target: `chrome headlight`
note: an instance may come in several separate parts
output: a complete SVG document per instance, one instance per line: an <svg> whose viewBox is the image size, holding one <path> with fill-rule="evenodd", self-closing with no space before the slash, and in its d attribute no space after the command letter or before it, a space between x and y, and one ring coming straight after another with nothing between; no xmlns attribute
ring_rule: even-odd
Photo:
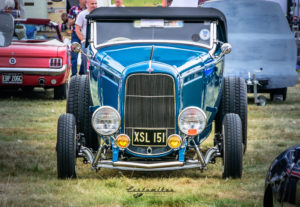
<svg viewBox="0 0 300 207"><path fill-rule="evenodd" d="M206 125L207 118L205 113L200 108L196 107L186 107L179 115L178 120L178 124L180 131L187 135L194 136L199 134L205 129Z"/></svg>
<svg viewBox="0 0 300 207"><path fill-rule="evenodd" d="M103 106L99 108L93 113L92 120L92 125L94 129L98 134L103 135L111 135L118 131L119 127L120 127L121 119L119 114L118 111L113 108L109 106Z"/></svg>

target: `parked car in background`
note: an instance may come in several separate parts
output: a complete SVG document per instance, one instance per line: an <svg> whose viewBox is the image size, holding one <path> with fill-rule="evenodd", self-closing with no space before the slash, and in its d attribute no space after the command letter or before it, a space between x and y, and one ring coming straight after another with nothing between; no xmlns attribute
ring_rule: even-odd
<svg viewBox="0 0 300 207"><path fill-rule="evenodd" d="M67 104L67 112L59 117L57 131L57 169L59 178L76 177L76 160L79 156L94 169L108 168L122 170L153 171L178 170L192 168L204 170L219 157L222 161L223 178L231 177L236 178L242 177L242 161L247 142L247 94L245 80L234 77L223 78L224 55L231 51L231 47L227 42L226 20L223 14L216 9L198 8L177 8L126 7L122 8L97 8L88 16L87 39L89 50L88 55L90 62L89 75L73 76L70 82ZM212 130L215 121L215 139L212 147L207 148L203 147L203 141L207 139ZM80 44L73 43L74 51L80 51Z"/></svg>
<svg viewBox="0 0 300 207"><path fill-rule="evenodd" d="M54 88L54 99L65 99L66 97L70 67L69 52L68 46L62 42L62 37L56 23L52 22L48 19L32 19L20 20L16 19L15 22L14 34L12 44L8 47L0 48L0 88L21 88L25 91L32 91L36 87L42 87L46 89L50 88Z"/></svg>
<svg viewBox="0 0 300 207"><path fill-rule="evenodd" d="M267 173L265 184L264 203L264 207L282 206L283 207L300 207L300 145L295 145L285 151L275 158L270 167Z"/></svg>
<svg viewBox="0 0 300 207"><path fill-rule="evenodd" d="M256 79L259 83L257 87L259 93L269 93L271 100L278 99L283 101L286 99L287 89L289 87L295 86L298 80L298 73L296 72L297 62L297 51L295 39L291 31L287 20L279 4L271 1L255 0L217 0L206 2L201 6L215 8L223 12L226 17L228 24L228 40L233 48L232 53L226 56L225 76L232 76L241 77L247 81L249 78L248 92L253 92L253 73L256 73Z"/></svg>

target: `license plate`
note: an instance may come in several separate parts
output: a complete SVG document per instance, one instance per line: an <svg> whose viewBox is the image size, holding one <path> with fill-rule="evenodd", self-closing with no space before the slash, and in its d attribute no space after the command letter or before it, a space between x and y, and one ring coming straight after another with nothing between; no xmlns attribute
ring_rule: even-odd
<svg viewBox="0 0 300 207"><path fill-rule="evenodd" d="M167 132L167 130L165 129L133 129L132 138L133 141L132 142L133 146L166 146Z"/></svg>
<svg viewBox="0 0 300 207"><path fill-rule="evenodd" d="M23 82L23 78L22 73L3 73L2 76L2 84L22 84Z"/></svg>

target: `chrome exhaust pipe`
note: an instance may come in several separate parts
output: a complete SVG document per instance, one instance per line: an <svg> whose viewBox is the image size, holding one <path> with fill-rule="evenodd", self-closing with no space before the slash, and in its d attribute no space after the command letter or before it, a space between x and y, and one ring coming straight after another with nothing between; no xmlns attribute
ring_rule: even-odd
<svg viewBox="0 0 300 207"><path fill-rule="evenodd" d="M38 83L40 86L44 86L46 83L46 82L45 78L40 78L38 79Z"/></svg>

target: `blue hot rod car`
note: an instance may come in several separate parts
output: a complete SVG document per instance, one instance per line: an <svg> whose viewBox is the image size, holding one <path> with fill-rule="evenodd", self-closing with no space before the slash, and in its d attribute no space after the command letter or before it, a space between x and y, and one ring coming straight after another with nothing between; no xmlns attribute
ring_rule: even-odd
<svg viewBox="0 0 300 207"><path fill-rule="evenodd" d="M231 51L231 45L227 43L226 20L223 14L216 9L202 8L133 8L98 8L88 15L87 38L89 63L89 73L85 76L73 76L70 82L67 103L67 113L60 116L58 122L57 145L57 166L59 178L76 177L76 158L82 156L84 163L90 163L93 169L108 168L121 170L154 171L175 170L192 168L207 169L208 163L215 163L216 157L221 157L223 165L223 177L241 178L242 174L242 157L246 149L247 139L247 88L243 79L235 77L223 77L224 62L223 57ZM213 146L207 149L201 145L211 133L214 121L215 130ZM73 43L73 51L80 51L80 45Z"/></svg>

